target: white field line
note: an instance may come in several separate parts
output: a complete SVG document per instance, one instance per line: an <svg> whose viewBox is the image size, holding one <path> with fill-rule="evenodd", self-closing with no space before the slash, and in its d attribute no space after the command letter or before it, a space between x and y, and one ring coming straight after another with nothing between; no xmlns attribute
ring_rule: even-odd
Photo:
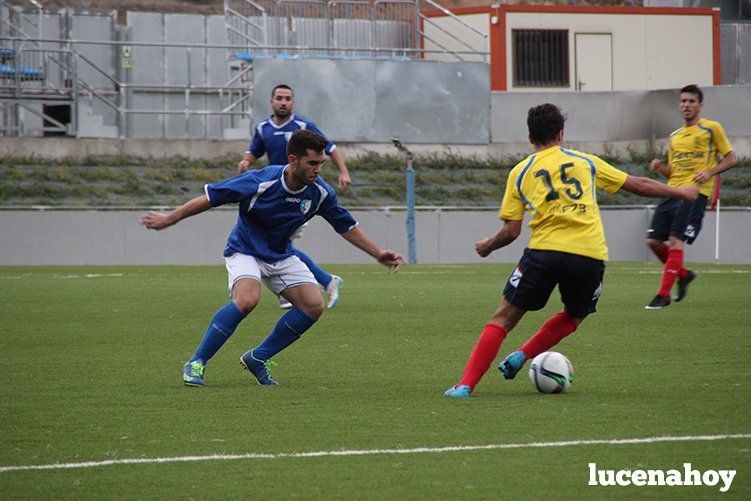
<svg viewBox="0 0 751 501"><path fill-rule="evenodd" d="M673 442L686 442L743 439L751 439L751 434L729 434L725 435L668 436L640 438L610 439L579 440L548 442L515 443L480 445L409 448L401 449L332 450L328 451L280 453L217 454L213 455L118 459L70 463L6 466L0 467L0 473L20 471L39 470L75 469L117 465L171 463L206 461L253 459L272 459L359 456L402 454L415 454L512 449L539 448L602 445L630 445Z"/></svg>
<svg viewBox="0 0 751 501"><path fill-rule="evenodd" d="M663 274L662 268L649 269L637 268L612 268L608 267L605 274L631 274L635 272L638 274ZM447 275L452 273L452 270L432 270L410 271L404 268L395 273L398 275ZM751 270L735 269L705 269L707 270L698 269L697 274L750 274ZM377 271L364 271L348 272L343 276L362 275L381 275L390 273L384 270ZM473 270L462 270L461 273L465 275L484 275L490 272L486 269L480 270ZM513 266L514 263L496 263L503 265ZM492 269L490 273L496 273Z"/></svg>
<svg viewBox="0 0 751 501"><path fill-rule="evenodd" d="M466 265L427 265L433 268L442 268L437 270L408 271L408 269L403 269L396 274L401 275L445 275L450 274L455 270L462 270L462 274L469 275L474 275L487 274L488 270L468 270ZM649 269L625 267L623 268L612 268L608 267L606 274L632 273L636 272L639 274L663 274L663 269ZM107 274L65 275L53 275L48 278L54 279L100 278L113 277L122 277L126 275L122 273L111 273ZM735 269L708 269L704 270L697 270L701 274L750 274L751 270ZM346 275L381 275L389 273L384 270L377 271L365 271L347 272ZM0 280L14 280L27 278L33 276L30 272L22 275L0 275ZM496 264L512 266L515 263L496 263Z"/></svg>
<svg viewBox="0 0 751 501"><path fill-rule="evenodd" d="M727 270L713 270L697 270L697 274L744 274L751 273L751 271L747 270L737 270L733 269ZM663 270L641 270L637 272L640 274L662 274ZM613 270L617 272L620 270Z"/></svg>
<svg viewBox="0 0 751 501"><path fill-rule="evenodd" d="M96 274L74 275L54 275L50 278L57 279L67 279L88 278L96 278L117 277L121 277L125 275L121 273L110 273L108 274Z"/></svg>

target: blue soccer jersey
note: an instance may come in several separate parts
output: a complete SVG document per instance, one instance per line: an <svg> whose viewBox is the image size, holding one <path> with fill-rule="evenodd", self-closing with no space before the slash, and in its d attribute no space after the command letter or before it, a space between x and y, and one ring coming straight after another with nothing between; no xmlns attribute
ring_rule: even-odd
<svg viewBox="0 0 751 501"><path fill-rule="evenodd" d="M293 114L288 121L279 126L274 123L271 116L267 119L258 123L254 128L254 132L249 149L247 151L257 159L267 153L269 165L284 165L288 163L288 157L286 151L287 143L293 132L297 130L311 130L325 137L325 136L317 127L314 122L305 119L297 115ZM336 148L332 142L328 141L324 152L328 155Z"/></svg>
<svg viewBox="0 0 751 501"><path fill-rule="evenodd" d="M224 253L225 258L236 253L251 255L265 262L273 263L294 255L290 239L297 229L316 215L320 215L340 234L349 231L358 224L349 212L339 206L334 190L319 177L314 184L294 191L287 187L284 178L285 165L273 165L260 170L251 171L223 181L205 186L205 192L212 207L239 202L239 214L237 223L230 233Z"/></svg>

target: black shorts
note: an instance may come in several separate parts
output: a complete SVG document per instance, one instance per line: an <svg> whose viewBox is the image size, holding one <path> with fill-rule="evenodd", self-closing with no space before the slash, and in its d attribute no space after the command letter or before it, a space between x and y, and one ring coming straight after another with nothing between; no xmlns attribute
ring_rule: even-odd
<svg viewBox="0 0 751 501"><path fill-rule="evenodd" d="M661 200L655 211L650 228L647 234L647 238L662 241L667 241L671 235L689 244L694 242L700 232L707 204L707 197L700 194L692 204L676 198L668 198Z"/></svg>
<svg viewBox="0 0 751 501"><path fill-rule="evenodd" d="M554 288L558 285L565 311L571 316L582 318L596 311L596 304L601 293L605 266L603 261L579 255L559 251L537 250L527 248L514 271L508 280L504 290L504 297L512 304L526 311L539 310L545 306Z"/></svg>

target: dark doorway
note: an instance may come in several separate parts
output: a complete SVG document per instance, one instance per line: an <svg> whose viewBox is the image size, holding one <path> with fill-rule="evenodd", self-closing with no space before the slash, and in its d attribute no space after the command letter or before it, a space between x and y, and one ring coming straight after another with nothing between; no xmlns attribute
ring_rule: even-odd
<svg viewBox="0 0 751 501"><path fill-rule="evenodd" d="M45 136L65 136L67 131L59 129L59 126L46 118L46 116L66 126L71 122L71 106L66 104L62 105L43 105L44 123L44 128L54 128L58 130L45 130L43 134Z"/></svg>

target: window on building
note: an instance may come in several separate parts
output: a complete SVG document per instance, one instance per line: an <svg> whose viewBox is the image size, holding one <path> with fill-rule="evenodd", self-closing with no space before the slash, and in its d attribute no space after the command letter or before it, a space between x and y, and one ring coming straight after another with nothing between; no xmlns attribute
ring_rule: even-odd
<svg viewBox="0 0 751 501"><path fill-rule="evenodd" d="M512 30L513 56L513 87L569 87L569 65L568 30L535 30L522 29Z"/></svg>

